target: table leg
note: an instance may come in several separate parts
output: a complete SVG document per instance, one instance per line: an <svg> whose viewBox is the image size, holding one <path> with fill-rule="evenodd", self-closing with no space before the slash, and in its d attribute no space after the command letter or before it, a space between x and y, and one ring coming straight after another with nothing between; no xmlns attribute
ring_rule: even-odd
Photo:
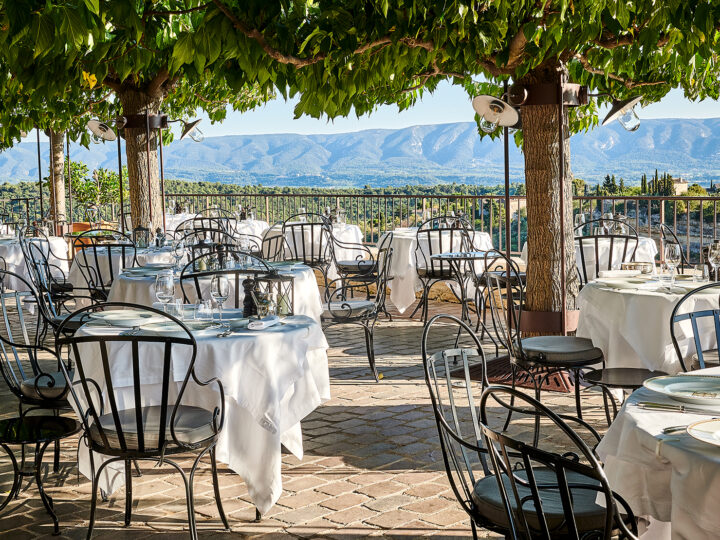
<svg viewBox="0 0 720 540"><path fill-rule="evenodd" d="M46 494L43 487L41 471L42 459L45 450L49 444L49 441L42 444L36 453L35 466L35 474L36 482L41 498L46 510L53 520L54 528L53 535L60 535L58 519L53 509L53 501L51 497Z"/></svg>
<svg viewBox="0 0 720 540"><path fill-rule="evenodd" d="M9 493L5 500L0 505L0 511L2 511L12 499L16 496L19 491L21 480L21 476L17 461L13 453L9 447L2 443L0 443L0 447L7 453L11 460L13 468L13 483Z"/></svg>

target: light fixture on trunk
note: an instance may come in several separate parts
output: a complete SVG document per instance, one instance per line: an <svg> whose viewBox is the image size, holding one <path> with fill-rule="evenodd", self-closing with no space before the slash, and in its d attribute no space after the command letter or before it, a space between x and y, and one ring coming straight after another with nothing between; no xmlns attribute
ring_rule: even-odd
<svg viewBox="0 0 720 540"><path fill-rule="evenodd" d="M640 125L640 120L634 109L641 99L641 95L623 100L613 100L611 109L601 124L604 126L616 119L627 131L636 131Z"/></svg>
<svg viewBox="0 0 720 540"><path fill-rule="evenodd" d="M117 141L118 171L119 193L119 224L121 232L125 231L123 188L122 159L121 156L121 139L109 125L96 119L87 121L86 126L91 133L93 142L98 143L109 141ZM115 123L119 133L128 121L123 117L119 117Z"/></svg>
<svg viewBox="0 0 720 540"><path fill-rule="evenodd" d="M189 136L194 142L202 142L204 139L204 133L197 127L202 119L197 119L190 122L186 122L183 120L178 120L183 123L183 128L180 139L182 140Z"/></svg>
<svg viewBox="0 0 720 540"><path fill-rule="evenodd" d="M116 140L117 136L111 127L107 124L95 119L87 121L86 126L92 135L92 139L94 143L100 143L106 141L112 141Z"/></svg>
<svg viewBox="0 0 720 540"><path fill-rule="evenodd" d="M516 127L519 122L519 115L517 110L502 99L487 95L481 95L473 98L472 105L475 111L481 117L480 128L487 133L492 133L499 127Z"/></svg>

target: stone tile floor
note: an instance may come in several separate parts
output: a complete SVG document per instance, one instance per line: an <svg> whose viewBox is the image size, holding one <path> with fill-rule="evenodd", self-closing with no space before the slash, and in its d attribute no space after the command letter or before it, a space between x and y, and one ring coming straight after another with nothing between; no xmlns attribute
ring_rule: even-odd
<svg viewBox="0 0 720 540"><path fill-rule="evenodd" d="M220 464L220 484L224 505L232 531L223 531L214 502L209 467L199 469L195 497L200 538L318 538L344 540L368 537L400 539L430 536L445 539L471 537L469 519L457 503L447 481L428 392L423 379L420 347L422 323L396 317L392 323L382 318L376 332L377 361L384 378L378 384L372 380L366 359L362 329L343 325L328 330L332 399L307 417L303 423L305 457L300 461L288 453L283 460L283 482L285 493L260 523L254 523L254 510L242 479ZM134 479L133 520L129 528L123 527L124 491L112 494L107 503L99 502L94 538L187 538L184 492L178 475L141 464L144 476ZM75 465L75 442L63 442L60 474L53 475L45 462L46 489L54 499L63 538L81 538L86 535L89 511L90 481L78 475ZM0 513L0 538L14 539L46 537L53 531L34 484L25 483L18 499ZM559 411L574 412L574 402L569 394L545 394L543 400ZM588 393L585 408L591 423L602 429L599 398ZM15 415L16 401L3 384L0 388L0 416ZM0 467L0 489L8 490L8 466L4 462ZM432 312L456 311L456 305L433 303ZM493 533L480 530L480 537L497 538Z"/></svg>

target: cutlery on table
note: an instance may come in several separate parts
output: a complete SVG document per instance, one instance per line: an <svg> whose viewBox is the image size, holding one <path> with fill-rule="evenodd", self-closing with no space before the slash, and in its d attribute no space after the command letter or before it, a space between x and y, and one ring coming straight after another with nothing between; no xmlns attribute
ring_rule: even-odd
<svg viewBox="0 0 720 540"><path fill-rule="evenodd" d="M138 334L141 330L139 326L136 326L132 328L124 331L119 334L119 335L124 336L132 336Z"/></svg>
<svg viewBox="0 0 720 540"><path fill-rule="evenodd" d="M671 404L667 403L643 402L637 402L637 407L647 410L653 410L684 413L710 415L717 411L712 411L705 408Z"/></svg>

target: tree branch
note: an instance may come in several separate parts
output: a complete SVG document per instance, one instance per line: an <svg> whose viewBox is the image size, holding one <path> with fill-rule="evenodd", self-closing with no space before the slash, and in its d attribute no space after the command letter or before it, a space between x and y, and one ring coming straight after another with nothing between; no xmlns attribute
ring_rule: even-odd
<svg viewBox="0 0 720 540"><path fill-rule="evenodd" d="M143 18L154 16L162 16L181 15L203 10L209 7L213 2L209 2L195 7L182 10L153 11L146 12L143 14Z"/></svg>
<svg viewBox="0 0 720 540"><path fill-rule="evenodd" d="M431 71L418 75L421 79L421 81L414 85L408 88L402 90L401 93L409 93L414 91L422 87L426 84L429 79L435 76L441 76L461 78L465 78L465 74L450 72L445 72L440 69L435 60L433 60L432 64L433 68Z"/></svg>
<svg viewBox="0 0 720 540"><path fill-rule="evenodd" d="M161 90L164 83L168 80L169 76L169 72L167 68L162 68L153 78L147 85L146 92L149 96L154 97L161 97L162 93Z"/></svg>
<svg viewBox="0 0 720 540"><path fill-rule="evenodd" d="M587 58L577 52L573 57L578 60L586 71L592 74L605 76L615 81L619 82L629 89L646 86L654 86L668 83L665 81L632 81L634 80L624 78L612 73L607 73L601 69L592 67Z"/></svg>
<svg viewBox="0 0 720 540"><path fill-rule="evenodd" d="M103 79L103 84L111 89L116 92L120 92L122 88L122 86L120 82L116 79L114 79L110 77L105 77L104 81Z"/></svg>

